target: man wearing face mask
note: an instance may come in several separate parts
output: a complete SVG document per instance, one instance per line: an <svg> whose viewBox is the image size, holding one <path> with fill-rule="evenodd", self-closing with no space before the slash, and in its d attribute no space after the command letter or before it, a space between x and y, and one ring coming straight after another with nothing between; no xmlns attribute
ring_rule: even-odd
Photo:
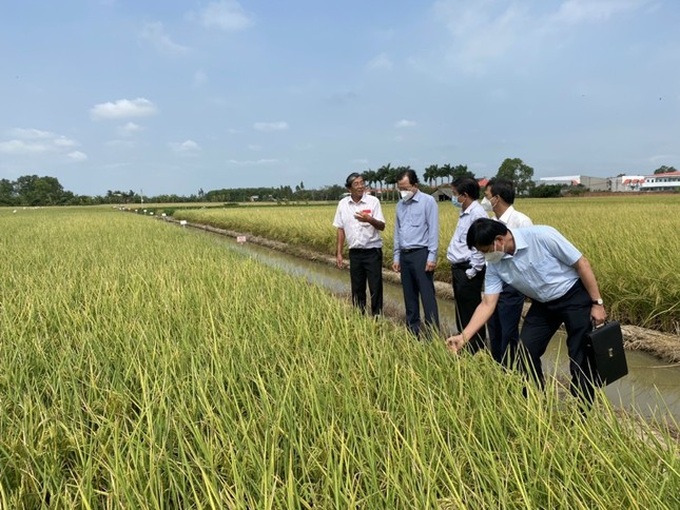
<svg viewBox="0 0 680 510"><path fill-rule="evenodd" d="M397 176L397 185L401 195L401 199L396 206L396 217L393 244L393 270L400 273L405 305L407 326L414 335L419 336L421 328L419 297L422 304L425 324L428 334L433 334L439 330L439 319L433 278L437 260L439 224L437 203L433 197L418 191L418 178L414 170L408 169L400 172Z"/></svg>
<svg viewBox="0 0 680 510"><path fill-rule="evenodd" d="M496 307L504 283L508 283L533 300L525 319L520 336L520 361L523 369L542 386L544 382L541 359L550 340L561 324L565 325L570 366L572 393L590 404L594 396L593 371L586 349L586 334L591 331L593 323L600 326L606 318L606 313L595 276L587 259L568 240L552 227L535 226L511 230L503 223L488 218L476 220L471 226L467 235L468 246L473 247L486 254L487 268L484 297L467 326L461 333L447 339L448 348L456 352L460 351L471 336L485 325Z"/></svg>
<svg viewBox="0 0 680 510"><path fill-rule="evenodd" d="M484 256L474 248L468 248L466 238L469 227L476 220L480 218L487 218L487 214L478 201L481 188L476 180L469 178L457 178L452 185L452 203L459 213L457 225L447 250L447 259L451 264L453 292L456 306L456 321L459 332L463 330L469 322L475 310L481 301L485 272L485 263ZM475 334L470 340L468 347L473 353L484 348L486 344L482 328L480 333Z"/></svg>
<svg viewBox="0 0 680 510"><path fill-rule="evenodd" d="M516 357L517 348L519 343L519 324L526 296L505 282L495 310L487 324L491 354L495 360L508 366L512 365ZM500 221L512 229L527 227L534 225L529 217L514 209L513 205L515 197L514 185L512 181L504 179L491 179L486 186L482 203L485 210L492 211L494 215L493 219ZM498 257L499 252L493 252L486 257Z"/></svg>

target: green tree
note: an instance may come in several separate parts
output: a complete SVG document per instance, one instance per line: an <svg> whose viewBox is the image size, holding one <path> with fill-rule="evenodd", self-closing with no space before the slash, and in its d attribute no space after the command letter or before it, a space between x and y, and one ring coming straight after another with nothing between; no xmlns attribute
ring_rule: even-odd
<svg viewBox="0 0 680 510"><path fill-rule="evenodd" d="M663 165L662 166L658 168L653 172L655 175L658 174L668 173L677 171L673 166L669 166Z"/></svg>
<svg viewBox="0 0 680 510"><path fill-rule="evenodd" d="M475 174L469 171L467 165L460 164L451 168L450 173L452 180L454 181L457 179L462 177L467 178L476 179Z"/></svg>
<svg viewBox="0 0 680 510"><path fill-rule="evenodd" d="M64 197L64 191L62 186L56 178L52 177L39 177L35 175L20 176L15 183L15 190L18 197L19 204L32 206L45 205L59 205Z"/></svg>
<svg viewBox="0 0 680 510"><path fill-rule="evenodd" d="M529 193L535 186L533 179L534 169L530 166L526 164L519 158L506 158L501 165L495 178L501 178L513 181L517 194L521 195Z"/></svg>
<svg viewBox="0 0 680 510"><path fill-rule="evenodd" d="M15 205L16 201L15 190L15 186L13 182L6 179L0 179L0 205L10 206Z"/></svg>

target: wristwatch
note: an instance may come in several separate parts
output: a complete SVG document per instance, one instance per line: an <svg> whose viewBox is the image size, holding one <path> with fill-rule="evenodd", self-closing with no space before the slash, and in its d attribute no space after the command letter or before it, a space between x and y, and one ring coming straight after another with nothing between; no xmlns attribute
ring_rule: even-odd
<svg viewBox="0 0 680 510"><path fill-rule="evenodd" d="M603 306L603 299L601 298L597 298L599 299L593 300L591 301L592 305L598 305Z"/></svg>

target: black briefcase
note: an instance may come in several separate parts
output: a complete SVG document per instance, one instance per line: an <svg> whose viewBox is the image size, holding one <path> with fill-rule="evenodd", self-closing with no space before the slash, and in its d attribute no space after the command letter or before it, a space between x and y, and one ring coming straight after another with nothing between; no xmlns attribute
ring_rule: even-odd
<svg viewBox="0 0 680 510"><path fill-rule="evenodd" d="M592 363L594 372L594 383L600 386L605 386L615 381L624 376L628 373L628 369L623 344L623 337L619 321L610 321L601 326L594 329L587 335L586 342L586 347Z"/></svg>

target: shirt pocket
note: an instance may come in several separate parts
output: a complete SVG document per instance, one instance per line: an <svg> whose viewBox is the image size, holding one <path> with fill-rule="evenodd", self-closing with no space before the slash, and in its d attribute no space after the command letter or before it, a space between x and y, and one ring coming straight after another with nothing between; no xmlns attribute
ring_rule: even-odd
<svg viewBox="0 0 680 510"><path fill-rule="evenodd" d="M424 211L420 210L414 210L410 212L408 220L409 225L413 227L421 227L425 225L425 215Z"/></svg>

